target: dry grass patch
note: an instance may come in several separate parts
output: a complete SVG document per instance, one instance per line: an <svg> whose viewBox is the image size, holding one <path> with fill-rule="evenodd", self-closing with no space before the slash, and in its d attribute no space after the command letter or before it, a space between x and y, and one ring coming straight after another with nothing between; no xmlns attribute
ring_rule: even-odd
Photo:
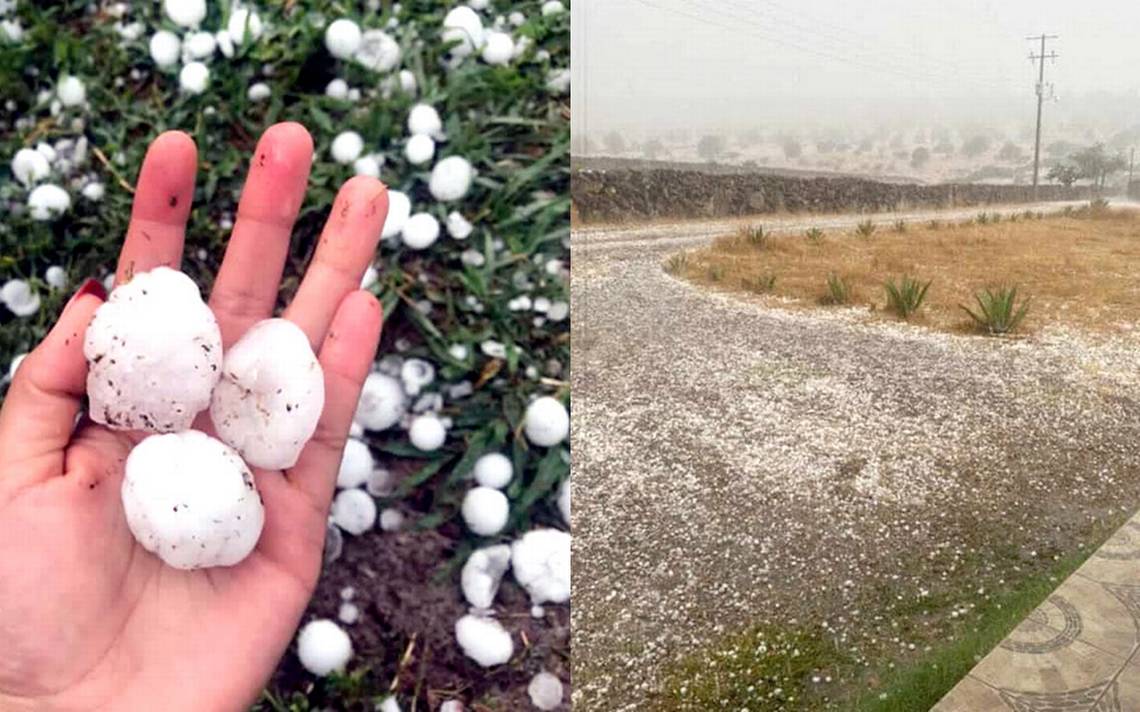
<svg viewBox="0 0 1140 712"><path fill-rule="evenodd" d="M1033 303L1021 329L1030 331L1052 323L1105 331L1140 322L1140 218L1134 211L1085 210L1044 219L994 220L992 215L966 224L912 223L903 231L878 230L864 238L839 233L814 236L765 234L760 244L749 230L717 240L712 246L689 254L675 273L692 281L731 290L790 298L805 306L840 303L864 305L891 318L885 284L905 274L931 285L920 308L909 321L948 331L978 331L978 327L961 306L976 307L979 292L1012 288ZM837 298L837 283L843 284L843 298Z"/></svg>

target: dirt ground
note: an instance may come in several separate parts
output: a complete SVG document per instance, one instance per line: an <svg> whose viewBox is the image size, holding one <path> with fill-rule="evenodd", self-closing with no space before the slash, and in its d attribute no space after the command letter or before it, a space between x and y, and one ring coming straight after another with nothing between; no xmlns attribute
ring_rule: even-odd
<svg viewBox="0 0 1140 712"><path fill-rule="evenodd" d="M948 620L968 620L972 606L1019 577L1045 569L1055 558L1095 545L1101 532L1123 520L1140 502L1140 337L1131 331L1094 336L1063 327L1042 328L1029 338L1011 342L951 334L869 318L865 309L817 310L783 309L758 299L712 292L670 277L660 267L668 253L707 243L717 227L661 225L646 229L593 229L573 236L574 285L575 506L580 526L574 540L574 704L588 710L661 709L660 677L669 664L751 624L819 630L861 667L889 658L903 661L938 643ZM825 706L867 680L843 670L821 670L815 696ZM850 231L859 217L818 220L825 227ZM800 233L814 221L800 217L771 227ZM942 220L971 217L977 210L937 215Z"/></svg>

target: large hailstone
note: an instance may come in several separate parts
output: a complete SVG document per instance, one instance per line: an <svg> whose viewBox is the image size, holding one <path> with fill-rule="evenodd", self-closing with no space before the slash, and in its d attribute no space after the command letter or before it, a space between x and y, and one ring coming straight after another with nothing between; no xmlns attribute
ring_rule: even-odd
<svg viewBox="0 0 1140 712"><path fill-rule="evenodd" d="M177 25L189 28L195 27L203 21L207 13L206 0L164 0L164 10L168 18Z"/></svg>
<svg viewBox="0 0 1140 712"><path fill-rule="evenodd" d="M382 229L382 237L390 239L400 235L411 214L411 203L408 195L400 191L390 190L388 194L389 202L389 207L386 219Z"/></svg>
<svg viewBox="0 0 1140 712"><path fill-rule="evenodd" d="M409 135L425 134L438 139L442 134L442 121L436 109L428 104L421 103L412 107L409 113L407 125Z"/></svg>
<svg viewBox="0 0 1140 712"><path fill-rule="evenodd" d="M330 147L330 154L335 161L342 164L352 164L361 154L364 147L363 139L358 132L351 131L346 131L337 135L334 139Z"/></svg>
<svg viewBox="0 0 1140 712"><path fill-rule="evenodd" d="M0 289L0 300L15 316L24 317L34 314L40 308L40 298L33 290L27 281L19 279L14 279L6 282Z"/></svg>
<svg viewBox="0 0 1140 712"><path fill-rule="evenodd" d="M527 688L530 699L533 705L540 710L554 710L561 704L563 696L563 684L557 677L546 671L541 671L532 678Z"/></svg>
<svg viewBox="0 0 1140 712"><path fill-rule="evenodd" d="M435 150L435 142L431 137L425 134L415 134L408 139L404 150L405 156L409 163L413 165L421 165L430 161L434 154Z"/></svg>
<svg viewBox="0 0 1140 712"><path fill-rule="evenodd" d="M446 440L446 430L442 422L435 414L427 413L416 417L411 421L408 432L410 441L417 449L428 452L440 449Z"/></svg>
<svg viewBox="0 0 1140 712"><path fill-rule="evenodd" d="M199 431L187 430L182 432L148 436L131 451L126 461L122 492L123 507L129 528L139 544L174 568L185 569L236 565L256 547L264 521L264 510L250 470L237 453L221 442Z"/></svg>
<svg viewBox="0 0 1140 712"><path fill-rule="evenodd" d="M513 475L513 465L510 459L503 454L495 452L482 455L476 461L473 468L473 477L480 486L496 489L502 489L510 483Z"/></svg>
<svg viewBox="0 0 1140 712"><path fill-rule="evenodd" d="M464 653L485 668L508 662L513 654L513 642L510 635L499 622L493 619L474 615L466 615L458 620L455 627L456 637Z"/></svg>
<svg viewBox="0 0 1140 712"><path fill-rule="evenodd" d="M343 530L354 535L359 535L371 529L375 524L377 516L377 506L372 497L362 489L346 489L339 492L332 502L331 515L334 523Z"/></svg>
<svg viewBox="0 0 1140 712"><path fill-rule="evenodd" d="M510 35L502 32L495 31L488 34L482 52L482 57L485 62L492 65L505 65L509 63L514 53L514 42Z"/></svg>
<svg viewBox="0 0 1140 712"><path fill-rule="evenodd" d="M555 529L540 528L529 531L521 538L513 542L511 563L513 576L528 592L534 605L540 605L545 602L562 603L569 600L571 588L571 537L569 533Z"/></svg>
<svg viewBox="0 0 1140 712"><path fill-rule="evenodd" d="M48 159L39 152L31 148L23 148L16 152L11 162L11 170L14 177L27 188L50 175L50 165Z"/></svg>
<svg viewBox="0 0 1140 712"><path fill-rule="evenodd" d="M337 478L337 487L344 488L354 488L362 486L369 480L375 465L374 458L367 444L357 438L349 438L346 442Z"/></svg>
<svg viewBox="0 0 1140 712"><path fill-rule="evenodd" d="M401 232L401 239L406 246L415 250L425 249L434 243L438 238L440 231L440 225L437 219L429 213L421 212L410 216L405 223Z"/></svg>
<svg viewBox="0 0 1140 712"><path fill-rule="evenodd" d="M202 300L197 286L184 273L165 267L138 274L112 291L107 301L98 308L85 334L84 352L88 365L87 390L92 420L116 429L139 429L155 432L170 432L188 429L198 413L207 407L221 371L222 359L221 335L213 313Z"/></svg>
<svg viewBox="0 0 1140 712"><path fill-rule="evenodd" d="M491 487L478 486L470 489L465 496L461 506L461 514L468 528L474 533L481 536L492 536L499 533L506 526L509 515L509 503L507 497L500 491Z"/></svg>
<svg viewBox="0 0 1140 712"><path fill-rule="evenodd" d="M450 156L439 161L433 168L429 182L429 189L433 197L439 201L454 201L463 198L470 188L474 174L471 164L465 158L458 156Z"/></svg>
<svg viewBox="0 0 1140 712"><path fill-rule="evenodd" d="M181 39L175 34L167 30L158 30L151 38L149 42L149 51L153 61L160 67L172 66L179 61L181 53Z"/></svg>
<svg viewBox="0 0 1140 712"><path fill-rule="evenodd" d="M561 402L549 395L535 399L526 409L524 430L527 437L533 444L545 447L557 445L566 438L570 430L570 420L568 412Z"/></svg>
<svg viewBox="0 0 1140 712"><path fill-rule="evenodd" d="M185 92L196 95L204 92L209 83L210 75L210 71L207 65L199 61L193 61L183 66L179 74L180 87Z"/></svg>
<svg viewBox="0 0 1140 712"><path fill-rule="evenodd" d="M477 609L490 609L502 579L510 565L511 549L509 545L501 544L479 549L473 552L463 567L461 574L461 586L464 596L470 605Z"/></svg>
<svg viewBox="0 0 1140 712"><path fill-rule="evenodd" d="M407 410L407 397L400 381L394 377L381 373L375 372L368 375L363 386L354 419L358 423L367 431L380 431L388 429L398 423Z"/></svg>
<svg viewBox="0 0 1140 712"><path fill-rule="evenodd" d="M226 30L233 43L239 46L244 43L247 33L250 40L257 40L261 35L263 29L261 19L255 10L241 6L235 5L226 26Z"/></svg>
<svg viewBox="0 0 1140 712"><path fill-rule="evenodd" d="M30 216L34 219L40 221L51 221L62 215L70 208L71 202L70 196L65 189L55 184L45 183L34 188L29 195L27 201Z"/></svg>
<svg viewBox="0 0 1140 712"><path fill-rule="evenodd" d="M210 406L211 418L220 438L236 450L253 466L271 469L284 469L293 466L315 429L324 405L324 374L304 332L296 324L284 319L276 318L260 321L228 349L224 361L222 377L214 391Z"/></svg>
<svg viewBox="0 0 1140 712"><path fill-rule="evenodd" d="M354 58L357 63L366 68L375 72L387 72L396 66L401 56L401 51L397 42L384 31L376 29L364 31L359 48L355 53Z"/></svg>
<svg viewBox="0 0 1140 712"><path fill-rule="evenodd" d="M86 88L82 80L73 75L61 75L57 84L56 91L57 96L61 104L65 107L72 107L82 105L86 99Z"/></svg>
<svg viewBox="0 0 1140 712"><path fill-rule="evenodd" d="M459 42L450 49L451 54L457 57L465 57L483 46L484 40L484 31L481 19L477 13L469 7L461 5L450 10L444 19L443 24L444 29L440 36L444 43Z"/></svg>
<svg viewBox="0 0 1140 712"><path fill-rule="evenodd" d="M341 18L331 23L326 29L324 39L327 50L334 57L341 59L347 59L353 56L360 47L362 39L362 33L358 24L353 20L346 18Z"/></svg>
<svg viewBox="0 0 1140 712"><path fill-rule="evenodd" d="M316 676L326 676L335 671L343 671L353 653L351 640L346 632L333 621L325 619L316 619L305 625L298 637L298 657L307 671Z"/></svg>

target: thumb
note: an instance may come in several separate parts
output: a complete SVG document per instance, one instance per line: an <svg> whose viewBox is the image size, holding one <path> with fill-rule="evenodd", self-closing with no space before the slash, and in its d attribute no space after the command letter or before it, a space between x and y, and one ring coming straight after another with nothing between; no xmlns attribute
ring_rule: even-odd
<svg viewBox="0 0 1140 712"><path fill-rule="evenodd" d="M39 346L30 353L17 369L0 414L0 488L21 487L63 473L64 451L71 437L76 416L86 389L87 364L83 354L84 333L95 311L103 302L107 293L98 281L89 278L65 307L57 323Z"/></svg>

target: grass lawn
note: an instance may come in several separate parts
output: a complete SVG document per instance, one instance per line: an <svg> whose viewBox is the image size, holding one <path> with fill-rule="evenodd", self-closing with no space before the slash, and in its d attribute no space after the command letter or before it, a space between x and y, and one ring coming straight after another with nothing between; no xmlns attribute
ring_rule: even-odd
<svg viewBox="0 0 1140 712"><path fill-rule="evenodd" d="M1085 209L1042 217L1031 213L1000 219L993 213L982 213L971 222L879 225L867 235L858 232L766 235L753 228L743 228L736 234L718 239L712 246L670 259L665 268L695 282L715 288L772 295L808 307L834 301L828 279L841 280L848 292L846 303L897 318L888 308L884 283L909 277L930 286L920 309L909 320L943 331L968 333L977 327L961 306L979 311L974 295L981 290L1016 286L1018 307L1027 298L1031 303L1021 330L1030 332L1047 324L1061 324L1106 332L1140 320L1140 284L1131 278L1132 266L1140 262L1140 220L1133 211Z"/></svg>

